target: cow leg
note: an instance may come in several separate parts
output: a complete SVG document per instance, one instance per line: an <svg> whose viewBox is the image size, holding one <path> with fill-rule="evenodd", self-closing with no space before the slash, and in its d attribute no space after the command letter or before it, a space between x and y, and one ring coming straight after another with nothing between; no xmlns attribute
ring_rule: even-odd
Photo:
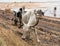
<svg viewBox="0 0 60 46"><path fill-rule="evenodd" d="M21 27L21 18L19 18L19 24L20 22L19 27L20 29Z"/></svg>
<svg viewBox="0 0 60 46"><path fill-rule="evenodd" d="M14 25L18 26L17 25L18 20L16 18L14 21Z"/></svg>
<svg viewBox="0 0 60 46"><path fill-rule="evenodd" d="M36 29L35 28L35 33L37 42L40 42L38 34Z"/></svg>

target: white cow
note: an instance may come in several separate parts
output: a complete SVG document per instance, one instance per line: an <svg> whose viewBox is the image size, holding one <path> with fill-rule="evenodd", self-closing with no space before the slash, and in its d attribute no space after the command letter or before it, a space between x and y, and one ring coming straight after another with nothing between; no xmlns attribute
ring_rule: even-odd
<svg viewBox="0 0 60 46"><path fill-rule="evenodd" d="M36 16L34 10L32 11L28 11L27 13L23 14L22 13L22 17L23 29L24 32L22 38L26 38L29 33L29 32L31 28L30 27L35 25L37 21ZM38 36L37 38L38 42L39 42Z"/></svg>

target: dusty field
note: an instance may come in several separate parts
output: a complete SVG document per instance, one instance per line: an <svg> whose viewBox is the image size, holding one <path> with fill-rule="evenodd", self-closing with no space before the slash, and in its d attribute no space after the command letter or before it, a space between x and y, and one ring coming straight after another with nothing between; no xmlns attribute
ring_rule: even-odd
<svg viewBox="0 0 60 46"><path fill-rule="evenodd" d="M38 25L34 28L38 33L38 35L40 40L39 44L36 40L36 36L33 31L32 33L31 31L31 37L30 35L31 40L27 39L29 40L23 40L21 37L23 33L22 27L20 30L18 27L19 26L15 26L12 24L12 20L10 20L13 16L13 14L11 13L5 13L3 14L0 10L0 46L60 46L60 24L49 21L50 22L46 21L46 18L45 20L41 19L39 21Z"/></svg>
<svg viewBox="0 0 60 46"><path fill-rule="evenodd" d="M9 2L3 3L5 2L0 2L0 9L5 9L3 8L8 9L15 8L19 8L23 6L25 6L25 8L34 8L41 7L45 8L49 6L51 4L46 3L42 3L34 2L36 3L30 2L32 3L28 2L23 3L25 2L15 2L7 3Z"/></svg>

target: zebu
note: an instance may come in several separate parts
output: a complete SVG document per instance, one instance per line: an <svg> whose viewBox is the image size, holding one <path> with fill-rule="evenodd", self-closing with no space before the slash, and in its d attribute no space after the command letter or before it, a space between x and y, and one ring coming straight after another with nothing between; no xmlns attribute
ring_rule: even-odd
<svg viewBox="0 0 60 46"><path fill-rule="evenodd" d="M12 20L14 21L14 25L17 25L18 20L17 17L17 12L15 11L13 11L14 17Z"/></svg>
<svg viewBox="0 0 60 46"><path fill-rule="evenodd" d="M37 11L37 13L40 17L43 16L44 16L45 12L49 9L44 10L44 13L41 9Z"/></svg>
<svg viewBox="0 0 60 46"><path fill-rule="evenodd" d="M14 11L13 10L14 14L14 22L16 26L19 18L19 24L20 22L19 27L20 29L22 25L22 10L24 10L24 6L23 8L20 8L18 12Z"/></svg>
<svg viewBox="0 0 60 46"><path fill-rule="evenodd" d="M31 11L26 12L28 13L22 14L22 17L23 29L24 32L22 38L24 39L28 38L26 37L29 36L30 30L32 26L36 26L38 23L38 22L36 18L35 10ZM37 32L35 32L37 39L38 43L39 42L39 38L38 37Z"/></svg>

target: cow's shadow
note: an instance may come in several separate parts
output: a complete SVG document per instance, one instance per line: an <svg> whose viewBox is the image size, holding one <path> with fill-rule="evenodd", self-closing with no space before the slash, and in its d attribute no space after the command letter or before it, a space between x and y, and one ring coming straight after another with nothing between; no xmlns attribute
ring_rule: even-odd
<svg viewBox="0 0 60 46"><path fill-rule="evenodd" d="M23 34L21 32L17 31L13 31L16 35L21 37Z"/></svg>

